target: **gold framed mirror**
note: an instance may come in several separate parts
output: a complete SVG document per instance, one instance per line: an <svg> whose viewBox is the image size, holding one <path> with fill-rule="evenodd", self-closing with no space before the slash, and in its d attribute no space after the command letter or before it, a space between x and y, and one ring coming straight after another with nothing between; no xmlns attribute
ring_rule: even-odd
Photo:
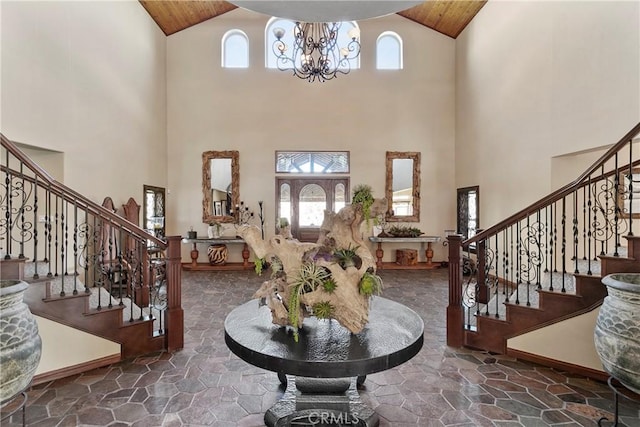
<svg viewBox="0 0 640 427"><path fill-rule="evenodd" d="M386 220L390 222L420 222L420 152L386 152L386 177L385 196L388 202L387 216Z"/></svg>
<svg viewBox="0 0 640 427"><path fill-rule="evenodd" d="M214 222L234 222L233 211L235 206L239 205L239 152L234 150L228 151L207 151L202 153L202 189L203 193L202 204L203 210L202 219L204 223L210 224Z"/></svg>

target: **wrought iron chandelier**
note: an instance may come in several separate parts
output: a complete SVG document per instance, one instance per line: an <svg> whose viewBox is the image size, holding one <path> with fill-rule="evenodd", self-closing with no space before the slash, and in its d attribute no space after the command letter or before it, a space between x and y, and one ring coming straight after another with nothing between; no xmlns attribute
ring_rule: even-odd
<svg viewBox="0 0 640 427"><path fill-rule="evenodd" d="M323 23L296 22L293 32L293 44L290 57L286 54L289 48L283 39L286 31L280 27L274 28L273 32L276 39L272 47L274 53L277 59L277 66L281 71L293 70L293 74L299 78L312 82L317 80L321 82L334 79L338 74L348 74L351 69L351 61L357 58L360 52L359 31L356 27L348 31L350 41L343 47L338 46L338 35L341 26L341 22Z"/></svg>

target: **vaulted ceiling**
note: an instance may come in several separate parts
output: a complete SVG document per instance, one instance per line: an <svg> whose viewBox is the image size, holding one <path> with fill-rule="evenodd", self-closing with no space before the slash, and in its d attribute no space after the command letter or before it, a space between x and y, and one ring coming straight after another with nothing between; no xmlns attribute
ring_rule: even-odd
<svg viewBox="0 0 640 427"><path fill-rule="evenodd" d="M232 10L238 7L226 1L157 0L138 0L166 35L172 34ZM484 5L487 0L429 0L416 6L397 13L402 16L455 39Z"/></svg>

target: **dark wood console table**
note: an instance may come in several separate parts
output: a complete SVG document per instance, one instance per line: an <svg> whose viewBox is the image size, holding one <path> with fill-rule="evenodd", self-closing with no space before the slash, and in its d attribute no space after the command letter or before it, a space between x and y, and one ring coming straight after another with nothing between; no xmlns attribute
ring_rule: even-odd
<svg viewBox="0 0 640 427"><path fill-rule="evenodd" d="M369 374L390 369L409 360L419 352L423 344L423 321L414 311L403 305L381 297L374 297L371 301L368 325L359 333L354 335L334 320L319 320L315 318L306 318L296 343L290 330L272 323L271 312L267 306L259 307L258 300L252 300L234 309L225 320L225 341L231 351L245 361L257 367L276 372L282 381L287 380L287 388L283 398L265 413L265 422L268 426L313 425L327 419L342 420L344 424L367 426L377 426L380 421L376 413L361 402L356 387Z"/></svg>
<svg viewBox="0 0 640 427"><path fill-rule="evenodd" d="M377 248L375 253L376 257L376 267L379 269L432 269L441 267L439 262L433 262L433 250L432 243L436 243L442 240L440 236L401 237L386 237L370 236L369 239L372 243L377 243ZM416 265L404 266L399 265L394 262L389 262L383 263L384 251L382 247L382 243L419 243L422 251L424 248L424 244L427 244L426 250L424 250L426 262L418 262Z"/></svg>
<svg viewBox="0 0 640 427"><path fill-rule="evenodd" d="M190 253L191 263L182 263L182 268L185 270L197 271L218 270L246 270L254 268L254 264L249 262L250 251L248 246L242 238L238 237L201 238L197 238L191 239L183 236L182 241L183 244L192 244L192 249ZM199 251L197 247L198 244L205 244L209 245L214 244L243 244L242 254L243 260L241 263L230 263L228 262L223 265L212 265L208 263L198 263Z"/></svg>

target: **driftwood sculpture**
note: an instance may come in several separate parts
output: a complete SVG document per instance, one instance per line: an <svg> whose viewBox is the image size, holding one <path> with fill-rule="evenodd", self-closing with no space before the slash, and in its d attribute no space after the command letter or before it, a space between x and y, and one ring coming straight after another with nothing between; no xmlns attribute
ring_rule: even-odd
<svg viewBox="0 0 640 427"><path fill-rule="evenodd" d="M337 213L326 211L317 243L304 243L278 234L268 240L262 240L260 230L254 226L244 226L239 229L239 234L253 250L256 257L267 262L272 270L271 278L263 283L254 295L269 307L275 324L293 327L295 340L306 315L334 319L354 334L360 332L368 321L369 300L372 295L380 293L383 281L375 274L376 260L362 240L360 226L364 219L362 204L350 204ZM370 209L371 217L384 212L387 204L385 199L375 199Z"/></svg>

